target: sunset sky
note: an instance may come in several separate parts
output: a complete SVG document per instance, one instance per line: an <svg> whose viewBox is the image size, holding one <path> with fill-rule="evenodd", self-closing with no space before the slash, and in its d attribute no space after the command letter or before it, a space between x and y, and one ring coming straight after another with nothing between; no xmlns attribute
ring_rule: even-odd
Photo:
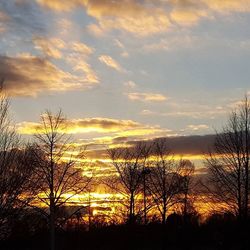
<svg viewBox="0 0 250 250"><path fill-rule="evenodd" d="M104 144L112 145L137 140L168 136L213 134L215 129L220 129L226 118L228 113L250 89L250 0L119 0L0 0L0 78L4 79L4 88L12 98L12 112L20 133L27 134L34 132L40 113L47 109L57 111L60 107L69 120L69 132L74 134L78 142L97 146Z"/></svg>

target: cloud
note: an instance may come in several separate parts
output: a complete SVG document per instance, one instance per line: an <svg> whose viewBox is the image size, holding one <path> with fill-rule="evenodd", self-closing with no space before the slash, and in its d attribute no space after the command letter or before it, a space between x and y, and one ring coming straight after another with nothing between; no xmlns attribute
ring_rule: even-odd
<svg viewBox="0 0 250 250"><path fill-rule="evenodd" d="M155 115L156 113L152 111L148 110L144 109L146 110L142 110L141 113L141 115Z"/></svg>
<svg viewBox="0 0 250 250"><path fill-rule="evenodd" d="M88 29L97 34L102 34L103 31L107 31L115 29L118 30L122 30L133 34L139 36L145 36L154 34L159 33L168 29L170 23L166 12L153 4L147 5L145 1L140 2L132 0L111 1L105 0L73 0L69 1L51 0L37 0L38 3L45 7L58 11L69 11L77 7L84 7L88 15L94 17L98 22L98 24L91 24Z"/></svg>
<svg viewBox="0 0 250 250"><path fill-rule="evenodd" d="M197 125L188 125L186 129L186 130L197 131L201 130L205 130L209 129L209 126L204 124L201 124Z"/></svg>
<svg viewBox="0 0 250 250"><path fill-rule="evenodd" d="M5 32L7 28L6 24L9 20L10 18L6 13L0 10L0 33L4 32L4 30Z"/></svg>
<svg viewBox="0 0 250 250"><path fill-rule="evenodd" d="M197 24L202 17L207 17L208 15L208 13L206 11L202 10L193 10L179 9L175 9L171 12L170 17L171 15L171 20L175 22L180 25L185 26L191 26Z"/></svg>
<svg viewBox="0 0 250 250"><path fill-rule="evenodd" d="M222 12L226 13L235 12L249 12L250 10L250 4L249 0L236 0L238 1L232 0L222 0L224 1L218 0L202 0L202 1L208 8L217 12Z"/></svg>
<svg viewBox="0 0 250 250"><path fill-rule="evenodd" d="M205 154L214 149L213 145L215 141L216 135L206 135L202 136L196 135L190 136L176 136L168 137L148 138L148 140L129 137L106 137L94 138L92 142L87 142L79 145L82 146L87 146L87 156L91 159L107 160L107 148L115 148L127 147L132 148L139 143L144 143L147 145L152 145L157 140L165 140L167 145L167 149L178 158L188 159L192 160L197 159L201 161L205 159Z"/></svg>
<svg viewBox="0 0 250 250"><path fill-rule="evenodd" d="M95 49L89 46L84 43L77 41L73 41L68 43L68 45L65 49L64 55L65 59L65 61L71 65L72 69L74 72L83 73L84 75L85 81L93 84L98 83L99 83L99 79L95 71L92 67L88 62L89 56L94 53Z"/></svg>
<svg viewBox="0 0 250 250"><path fill-rule="evenodd" d="M62 54L61 49L65 48L65 44L64 41L58 38L51 38L35 37L33 40L35 47L36 48L42 51L42 52L45 56L55 58L57 59L62 58Z"/></svg>
<svg viewBox="0 0 250 250"><path fill-rule="evenodd" d="M17 34L22 34L26 39L34 34L46 34L48 26L46 22L44 22L44 12L39 8L37 6L34 1L21 0L15 1L17 0L10 0L8 1L0 1L0 10L4 11L4 12L8 17L7 23L5 20L7 30Z"/></svg>
<svg viewBox="0 0 250 250"><path fill-rule="evenodd" d="M65 126L68 129L64 132L71 133L82 133L97 132L101 133L110 132L116 132L120 131L133 129L140 128L142 125L138 123L131 120L121 120L106 118L102 118L96 117L98 118L90 118L78 119L66 120L65 122ZM19 124L19 129L20 133L25 134L31 134L35 133L37 129L41 129L41 126L37 123L29 122L26 122Z"/></svg>
<svg viewBox="0 0 250 250"><path fill-rule="evenodd" d="M145 93L131 92L133 93L128 93L127 95L130 100L136 101L153 102L162 102L168 99L167 98L167 97L161 94L153 93Z"/></svg>
<svg viewBox="0 0 250 250"><path fill-rule="evenodd" d="M89 24L87 27L88 32L93 35L97 37L101 37L105 35L105 31L101 29L98 25L94 24Z"/></svg>
<svg viewBox="0 0 250 250"><path fill-rule="evenodd" d="M132 89L136 87L137 85L135 82L131 81L126 81L128 82L124 82L124 86Z"/></svg>
<svg viewBox="0 0 250 250"><path fill-rule="evenodd" d="M68 51L71 53L75 53L82 56L82 55L87 56L91 55L94 51L94 48L91 47L83 43L78 41L74 41L66 43L62 39L54 37L49 38L45 37L34 37L33 40L34 45L35 43L35 48L36 48L42 51L45 56L50 57L57 59L58 59L62 58L63 54L63 52Z"/></svg>
<svg viewBox="0 0 250 250"><path fill-rule="evenodd" d="M99 79L95 72L87 61L92 53L94 53L95 49L89 46L84 43L78 41L64 42L62 39L56 38L35 37L33 40L36 48L42 51L43 54L46 58L63 59L70 64L73 71L76 72L80 72L84 73L84 77L85 77L84 81L91 83L99 83Z"/></svg>
<svg viewBox="0 0 250 250"><path fill-rule="evenodd" d="M94 52L94 48L91 47L81 42L72 42L70 47L71 47L74 52L85 55L89 55L93 53Z"/></svg>
<svg viewBox="0 0 250 250"><path fill-rule="evenodd" d="M57 28L59 32L62 35L66 35L71 33L69 32L73 29L73 25L72 21L66 18L62 18L56 21Z"/></svg>
<svg viewBox="0 0 250 250"><path fill-rule="evenodd" d="M94 85L86 80L79 77L68 72L66 72L60 69L55 65L46 59L33 56L27 54L23 54L16 57L0 56L0 77L4 79L4 87L8 94L14 96L36 96L41 93L46 92L57 92L88 88Z"/></svg>
<svg viewBox="0 0 250 250"><path fill-rule="evenodd" d="M79 59L75 58L68 58L68 61L75 65L73 69L75 71L82 71L85 75L85 80L90 83L99 83L99 79L95 72L92 68L91 65L86 62L80 58Z"/></svg>
<svg viewBox="0 0 250 250"><path fill-rule="evenodd" d="M191 135L189 136L180 136L164 137L151 140L147 140L149 141L146 143L152 144L153 141L158 139L163 140L161 139L165 140L167 145L168 145L168 149L170 149L172 153L182 155L203 155L203 154L208 152L209 149L213 150L213 146L215 141L216 135ZM132 142L135 143L137 142Z"/></svg>
<svg viewBox="0 0 250 250"><path fill-rule="evenodd" d="M179 109L177 109L173 111L167 112L163 112L148 110L142 110L140 114L142 115L155 116L159 116L174 117L179 118L177 117L183 118L190 117L188 118L199 119L215 119L216 116L223 116L229 112L228 108L224 108L220 106L214 107L215 108L208 107L210 108L200 106L200 107L197 105L198 106L190 107L189 106L189 110L185 110L179 111ZM184 106L185 105L182 105L182 110ZM177 108L179 108L178 105Z"/></svg>
<svg viewBox="0 0 250 250"><path fill-rule="evenodd" d="M38 3L45 7L59 11L70 11L77 7L81 7L85 9L88 15L96 19L97 23L88 25L89 30L96 35L101 35L111 30L120 30L128 32L138 36L147 36L165 32L171 29L173 25L188 26L194 25L204 18L213 18L215 14L227 14L239 12L250 12L250 4L249 0L199 0L201 1L190 0L147 1L147 0L138 1L130 0L111 1L105 0L73 0L69 1L51 0L37 0Z"/></svg>
<svg viewBox="0 0 250 250"><path fill-rule="evenodd" d="M109 67L110 67L120 72L123 72L124 71L118 62L116 61L111 57L107 55L102 55L99 57L99 61L103 63Z"/></svg>
<svg viewBox="0 0 250 250"><path fill-rule="evenodd" d="M122 51L120 55L123 57L129 57L129 54L124 45L120 40L116 39L114 39L114 45L120 49Z"/></svg>
<svg viewBox="0 0 250 250"><path fill-rule="evenodd" d="M186 35L180 34L182 35L168 37L168 38L161 39L157 42L146 44L142 47L145 52L151 52L160 51L164 50L165 51L185 49L192 49L190 48L196 49L202 47L204 47L208 43L204 42L204 38L201 38L197 36ZM214 41L209 41L210 45Z"/></svg>
<svg viewBox="0 0 250 250"><path fill-rule="evenodd" d="M164 136L172 135L172 131L167 129L163 129L157 126L151 126L139 123L135 121L129 120L123 120L107 118L97 117L92 118L88 118L72 119L65 120L60 132L71 134L89 134L91 137L91 139L81 141L79 144L81 147L82 145L97 149L104 148L107 146L114 147L118 145L120 146L125 144L129 142L140 140L147 140ZM18 130L20 134L24 134L28 135L43 132L43 128L41 124L37 122L23 122L18 124ZM105 136L99 137L93 137L93 134L102 134Z"/></svg>
<svg viewBox="0 0 250 250"><path fill-rule="evenodd" d="M45 7L58 11L69 11L78 6L78 5L82 5L85 1L77 0L68 1L54 0L36 0L38 3Z"/></svg>

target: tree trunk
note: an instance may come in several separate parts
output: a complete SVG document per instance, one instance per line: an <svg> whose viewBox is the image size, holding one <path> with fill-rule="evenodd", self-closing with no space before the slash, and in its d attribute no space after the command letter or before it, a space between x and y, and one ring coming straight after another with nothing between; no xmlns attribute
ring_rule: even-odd
<svg viewBox="0 0 250 250"><path fill-rule="evenodd" d="M146 178L144 173L143 184L143 194L144 202L143 200L144 204L144 223L146 226L147 222L147 202L146 197L147 199L146 194Z"/></svg>
<svg viewBox="0 0 250 250"><path fill-rule="evenodd" d="M50 203L50 248L51 250L55 250L55 207L53 194L51 194Z"/></svg>
<svg viewBox="0 0 250 250"><path fill-rule="evenodd" d="M166 223L166 216L167 210L166 201L164 198L163 205L162 220L162 224L165 225Z"/></svg>
<svg viewBox="0 0 250 250"><path fill-rule="evenodd" d="M237 182L238 186L238 191L237 189L238 193L238 199L237 201L238 205L237 203L238 207L238 219L241 220L242 218L242 202L241 198L242 200L241 195L241 176L240 171L239 169L238 176L237 175L238 179Z"/></svg>
<svg viewBox="0 0 250 250"><path fill-rule="evenodd" d="M183 215L184 219L184 223L188 222L187 221L187 208L188 196L186 192L185 191L184 205Z"/></svg>
<svg viewBox="0 0 250 250"><path fill-rule="evenodd" d="M248 217L248 215L249 197L249 156L250 158L249 151L250 144L249 141L249 135L250 131L249 124L249 111L248 100L246 97L245 110L245 144L246 150L245 155L246 153L245 168L245 199L244 216L246 221Z"/></svg>
<svg viewBox="0 0 250 250"><path fill-rule="evenodd" d="M244 209L244 219L247 220L248 216L249 199L248 195L249 197L249 179L248 181L249 175L249 164L248 161L245 167L245 176L246 180L245 181L245 185L244 190L245 188L245 194Z"/></svg>
<svg viewBox="0 0 250 250"><path fill-rule="evenodd" d="M131 192L130 196L130 200L129 215L129 224L132 224L134 219L134 194L135 193Z"/></svg>

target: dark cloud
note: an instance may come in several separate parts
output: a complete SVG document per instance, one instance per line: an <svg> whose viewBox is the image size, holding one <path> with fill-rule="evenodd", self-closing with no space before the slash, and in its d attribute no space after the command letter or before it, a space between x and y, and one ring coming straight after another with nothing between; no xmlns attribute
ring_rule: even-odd
<svg viewBox="0 0 250 250"><path fill-rule="evenodd" d="M209 135L199 136L193 135L195 136L189 136L177 137L167 138L165 139L171 151L177 154L188 154L197 155L207 153L209 149L212 149L214 143L215 137L215 135Z"/></svg>
<svg viewBox="0 0 250 250"><path fill-rule="evenodd" d="M149 144L149 145L154 143L154 142L158 140L162 140L166 141L167 146L166 148L172 152L172 153L182 155L199 155L207 153L208 151L213 149L213 145L215 140L216 135L193 135L191 136L187 136L158 138L153 140L146 141L145 143ZM129 141L126 143L130 144L135 145L141 141Z"/></svg>
<svg viewBox="0 0 250 250"><path fill-rule="evenodd" d="M116 138L111 142L123 144L129 146L133 149L137 144L142 142L146 144L151 145L157 140L165 140L167 145L167 150L174 154L179 155L189 155L193 156L198 155L204 155L210 151L212 151L216 135L206 135L202 136L187 136L177 137L163 138L159 138L154 140L142 141L127 141L127 137L120 137ZM96 148L93 143L91 149L88 153L88 157L100 159L107 158L107 150L103 149L100 149L100 143Z"/></svg>
<svg viewBox="0 0 250 250"><path fill-rule="evenodd" d="M6 92L10 95L15 96L35 96L40 93L45 91L50 92L57 92L77 89L82 87L77 78L69 73L61 70L56 66L47 60L43 58L36 57L28 55L21 55L17 57L13 57L3 56L0 55L0 79L4 79L4 88Z"/></svg>

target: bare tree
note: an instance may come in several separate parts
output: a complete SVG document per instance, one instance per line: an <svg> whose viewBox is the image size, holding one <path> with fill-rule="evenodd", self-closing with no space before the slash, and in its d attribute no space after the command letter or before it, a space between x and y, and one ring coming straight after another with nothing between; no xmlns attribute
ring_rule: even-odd
<svg viewBox="0 0 250 250"><path fill-rule="evenodd" d="M209 180L212 197L214 201L222 203L226 205L226 208L237 215L239 219L243 218L247 218L249 211L249 176L250 144L250 104L247 95L239 107L231 113L226 125L222 129L221 133L217 133L216 140L214 146L214 151L210 153L206 160L206 164L210 175Z"/></svg>
<svg viewBox="0 0 250 250"><path fill-rule="evenodd" d="M134 223L137 215L139 211L136 211L136 202L141 191L144 173L145 169L145 165L149 155L149 148L146 144L142 143L138 143L135 147L129 148L115 148L108 150L108 154L113 164L116 169L118 176L112 178L112 182L109 181L107 184L110 188L119 193L123 195L128 202L124 204L128 210L128 223ZM144 200L144 206L145 204L145 198Z"/></svg>
<svg viewBox="0 0 250 250"><path fill-rule="evenodd" d="M142 185L143 203L143 216L144 224L146 225L148 221L147 219L149 210L153 207L153 203L151 197L150 198L149 181L150 177L149 177L151 173L150 164L150 160L148 165L147 163L146 165L146 161L144 165L143 164L142 175ZM148 150L148 155L150 155L150 153ZM150 148L149 149L150 151Z"/></svg>
<svg viewBox="0 0 250 250"><path fill-rule="evenodd" d="M36 134L34 135L37 142L33 147L33 162L35 166L35 172L33 180L36 182L35 186L38 191L37 197L40 202L48 208L48 211L42 211L49 217L51 250L55 250L55 229L57 221L57 217L56 215L60 207L65 206L72 198L86 189L90 182L91 178L89 178L82 176L82 163L79 161L84 157L83 152L76 152L70 141L70 136L66 134L67 132L67 121L60 110L55 116L49 111L47 111L41 115L41 123Z"/></svg>
<svg viewBox="0 0 250 250"><path fill-rule="evenodd" d="M173 158L170 153L165 140L161 138L160 140L156 140L153 146L153 154L155 158L152 164L151 172L149 182L149 186L152 197L161 215L162 224L166 224L167 212L172 206L178 202L177 197L181 190L180 181L180 169L178 164L176 164Z"/></svg>
<svg viewBox="0 0 250 250"><path fill-rule="evenodd" d="M180 192L181 197L180 202L181 200L182 208L182 212L184 219L185 221L187 217L187 216L192 213L194 212L194 192L194 188L196 184L193 180L193 175L195 170L195 166L194 165L191 161L187 160L181 160L180 163L180 175L181 181L180 179L181 190L181 194Z"/></svg>
<svg viewBox="0 0 250 250"><path fill-rule="evenodd" d="M26 206L28 202L28 180L31 172L30 165L23 164L25 157L25 150L22 149L20 139L16 132L15 127L9 118L9 112L10 104L9 99L4 95L2 88L0 91L0 232L1 230L0 237L4 237L4 227L9 226L9 219L15 215L22 208Z"/></svg>

